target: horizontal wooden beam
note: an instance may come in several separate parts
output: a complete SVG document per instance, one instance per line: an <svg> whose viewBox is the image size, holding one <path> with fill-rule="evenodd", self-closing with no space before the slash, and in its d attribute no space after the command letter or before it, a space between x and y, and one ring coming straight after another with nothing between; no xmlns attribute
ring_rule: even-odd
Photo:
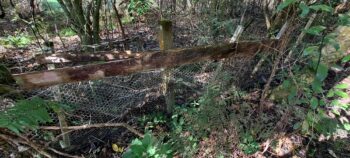
<svg viewBox="0 0 350 158"><path fill-rule="evenodd" d="M110 52L103 52L91 54L84 53L80 54L66 53L44 54L36 55L35 60L40 64L45 64L66 63L79 63L86 62L103 61L107 61L122 60L127 59L136 58L140 56L140 53L131 53L131 51L124 51L126 52L120 51L114 51Z"/></svg>
<svg viewBox="0 0 350 158"><path fill-rule="evenodd" d="M156 69L173 67L197 62L213 60L235 56L250 57L254 56L259 49L271 48L273 44L278 42L275 40L263 40L265 41L253 42L243 42L227 44L204 46L181 49L172 49L163 51L138 53L138 57L122 60L112 61L105 63L63 68L39 72L26 73L13 75L14 78L19 85L26 89L33 89L51 86L59 84L75 82L87 80L95 80L107 77L121 75L127 75L133 73Z"/></svg>

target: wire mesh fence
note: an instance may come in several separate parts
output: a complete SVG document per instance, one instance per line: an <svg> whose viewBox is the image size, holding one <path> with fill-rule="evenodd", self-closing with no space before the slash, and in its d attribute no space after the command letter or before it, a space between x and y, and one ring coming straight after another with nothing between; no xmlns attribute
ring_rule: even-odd
<svg viewBox="0 0 350 158"><path fill-rule="evenodd" d="M58 85L47 88L38 89L25 92L26 98L40 97L46 100L53 100L69 107L69 110L64 110L65 120L69 126L74 126L95 124L108 123L118 123L124 121L127 123L134 124L136 118L128 116L128 120L125 120L126 115L130 115L129 111L136 109L140 109L147 104L153 104L152 101L156 101L160 104L151 106L166 106L161 94L162 70L154 70L152 71L138 73L126 76L118 76L106 78L101 80L87 81ZM200 94L203 89L210 83L217 84L228 87L226 89L231 89L240 82L244 82L243 77L253 69L250 63L253 59L226 59L222 61L210 61L180 66L173 69L171 79L174 84L175 100L177 106L189 101L193 94ZM128 132L124 129L118 128L96 128L94 129L89 129L69 132L70 141L73 146L78 146L81 148L96 143L101 143L115 137ZM52 112L54 122L49 125L56 126L60 126L60 121L56 113Z"/></svg>

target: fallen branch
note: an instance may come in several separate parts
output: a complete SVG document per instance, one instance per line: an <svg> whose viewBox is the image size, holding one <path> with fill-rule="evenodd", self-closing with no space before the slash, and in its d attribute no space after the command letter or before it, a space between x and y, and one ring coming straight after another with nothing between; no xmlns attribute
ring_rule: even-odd
<svg viewBox="0 0 350 158"><path fill-rule="evenodd" d="M5 129L0 128L0 139L2 139L6 141L8 143L16 148L17 148L18 145L22 144L30 147L36 151L43 156L51 158L52 157L56 157L45 151L48 150L49 150L61 156L73 158L81 158L83 157L68 154L49 147L38 144L36 144L31 140L24 136L19 134L14 134L10 132L9 132Z"/></svg>
<svg viewBox="0 0 350 158"><path fill-rule="evenodd" d="M93 124L77 126L69 126L65 128L68 130L80 130L93 128L97 128L114 127L123 127L127 129L131 132L140 137L144 137L144 135L129 125L125 123L106 123L102 124ZM59 130L62 129L58 126L43 126L39 128L43 130Z"/></svg>
<svg viewBox="0 0 350 158"><path fill-rule="evenodd" d="M15 144L17 145L19 143L24 144L29 146L35 150L42 155L46 157L50 158L54 157L52 155L48 153L44 150L33 143L24 141L25 140L22 140L10 137L10 136L2 134L0 134L0 139L2 139L9 143L10 144Z"/></svg>
<svg viewBox="0 0 350 158"><path fill-rule="evenodd" d="M53 148L49 147L47 147L47 149L59 155L71 158L83 158L83 157L71 155L66 153L61 152Z"/></svg>

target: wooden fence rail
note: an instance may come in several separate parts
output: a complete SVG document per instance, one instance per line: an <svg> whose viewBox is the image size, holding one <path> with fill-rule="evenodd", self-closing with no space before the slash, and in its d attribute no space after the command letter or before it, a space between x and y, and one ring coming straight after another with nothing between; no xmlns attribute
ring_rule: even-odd
<svg viewBox="0 0 350 158"><path fill-rule="evenodd" d="M61 68L47 71L18 74L14 74L13 77L20 86L26 89L33 89L51 86L59 84L75 82L87 80L95 80L107 77L121 75L127 75L133 73L156 69L167 68L193 63L204 61L213 60L237 56L250 57L254 56L259 49L268 49L273 47L273 45L277 43L277 40L262 40L264 41L252 42L243 42L210 46L204 46L180 49L172 49L154 52L145 52L133 54L125 53L131 55L122 59L99 64L94 64L72 67ZM78 57L84 56L83 54ZM93 58L97 60L98 58Z"/></svg>

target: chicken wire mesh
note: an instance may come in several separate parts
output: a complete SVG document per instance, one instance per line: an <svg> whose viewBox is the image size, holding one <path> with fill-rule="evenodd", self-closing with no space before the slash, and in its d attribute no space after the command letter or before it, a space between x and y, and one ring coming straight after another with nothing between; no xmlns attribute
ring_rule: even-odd
<svg viewBox="0 0 350 158"><path fill-rule="evenodd" d="M154 70L123 76L118 76L110 77L99 80L87 81L64 84L24 92L25 99L30 99L35 97L39 97L46 100L56 101L63 105L70 106L69 110L64 110L65 120L69 126L76 126L106 123L118 123L122 122L130 125L134 125L138 118L130 115L133 109L140 109L147 104L151 106L160 106L165 109L165 100L161 93L162 75L163 70ZM252 71L257 61L252 57L235 57L216 61L209 61L185 65L172 68L171 81L174 85L175 99L176 104L180 105L191 101L193 94L200 94L209 83L220 84L227 89L237 90L237 88L247 89L247 85L255 85L255 78L250 77ZM116 128L109 127L107 128L95 128L69 131L69 136L72 149L77 150L88 150L86 152L97 148L101 144L105 144L112 139L118 139L133 138L132 133L123 128L116 127ZM34 61L11 60L9 65L16 65L11 67L13 72L17 72L16 67L21 65L25 65L22 72L30 72L34 71L47 70L46 65L37 65L32 68L25 68ZM52 112L53 123L46 126L60 126L58 117L56 113ZM52 145L56 148L61 148L59 141ZM54 131L55 136L61 135L61 131ZM33 135L39 139L43 138L38 134ZM64 67L64 65L58 64L57 67ZM263 73L268 73L268 71L259 71ZM125 142L124 139L119 142Z"/></svg>
<svg viewBox="0 0 350 158"><path fill-rule="evenodd" d="M68 105L71 109L64 112L68 126L75 126L91 124L125 122L133 125L135 121L132 117L128 117L125 121L125 116L130 114L129 110L140 108L146 104L151 104L151 106L165 106L164 96L161 95L162 74L162 70L154 70L152 71L137 73L131 75L110 77L101 80L87 81L65 84L25 92L26 99L38 97L48 100L54 100L64 105ZM176 104L182 104L188 101L191 94L200 93L209 83L218 84L228 89L234 89L239 88L246 89L248 85L252 85L256 84L256 78L250 76L256 62L253 58L247 58L242 57L238 58L225 59L220 61L209 61L181 66L172 69L171 78L171 82L176 84L172 87L174 88ZM123 134L131 134L123 128L108 128L95 128L69 132L70 141L72 146L79 148L83 148L89 145L89 150L93 149L92 144L104 142L116 137L123 139ZM46 70L45 65L35 65L29 68L29 65L36 62L31 59L13 58L8 65L14 65L10 70L15 73ZM187 29L182 30L178 27L174 43L176 47L192 46L202 38L200 35L198 41L189 40L187 34L192 33ZM243 40L254 40L262 38L255 36L262 34L267 35L266 30L253 27L249 27L246 31L249 35L240 37ZM56 113L52 112L51 116L55 119L51 126L59 126L59 120ZM159 50L158 46L155 46L148 41L146 50ZM254 22L259 23L264 20L263 16L258 18L254 16ZM56 131L55 134L59 135L61 131ZM63 67L59 63L56 67ZM268 73L268 71L261 71L261 73ZM207 35L207 30L203 32ZM136 46L131 46L131 48L136 48ZM146 35L140 35L142 38ZM152 41L154 44L158 41ZM159 102L154 103L155 100ZM156 39L155 37L150 39Z"/></svg>
<svg viewBox="0 0 350 158"><path fill-rule="evenodd" d="M129 110L140 108L153 100L161 100L160 106L165 106L165 102L162 99L161 91L162 77L162 70L152 70L154 71L143 72L125 76L118 76L106 78L101 80L87 81L59 85L46 88L38 89L26 92L27 99L38 97L48 100L54 100L60 103L71 107L70 110L66 110L64 113L67 122L69 126L74 126L105 123L116 123L121 122L123 118L127 115ZM190 94L198 93L207 85L212 82L223 84L222 86L231 87L243 81L246 74L251 71L252 60L243 58L239 59L226 59L222 61L210 61L180 66L172 69L171 82L175 83L174 90L175 94L176 104L180 104L186 102ZM91 149L91 144L100 143L127 132L124 128L95 128L69 132L70 141L72 146L83 148L88 145ZM56 112L51 114L55 121L49 125L59 126L59 122ZM135 120L123 120L128 123Z"/></svg>

